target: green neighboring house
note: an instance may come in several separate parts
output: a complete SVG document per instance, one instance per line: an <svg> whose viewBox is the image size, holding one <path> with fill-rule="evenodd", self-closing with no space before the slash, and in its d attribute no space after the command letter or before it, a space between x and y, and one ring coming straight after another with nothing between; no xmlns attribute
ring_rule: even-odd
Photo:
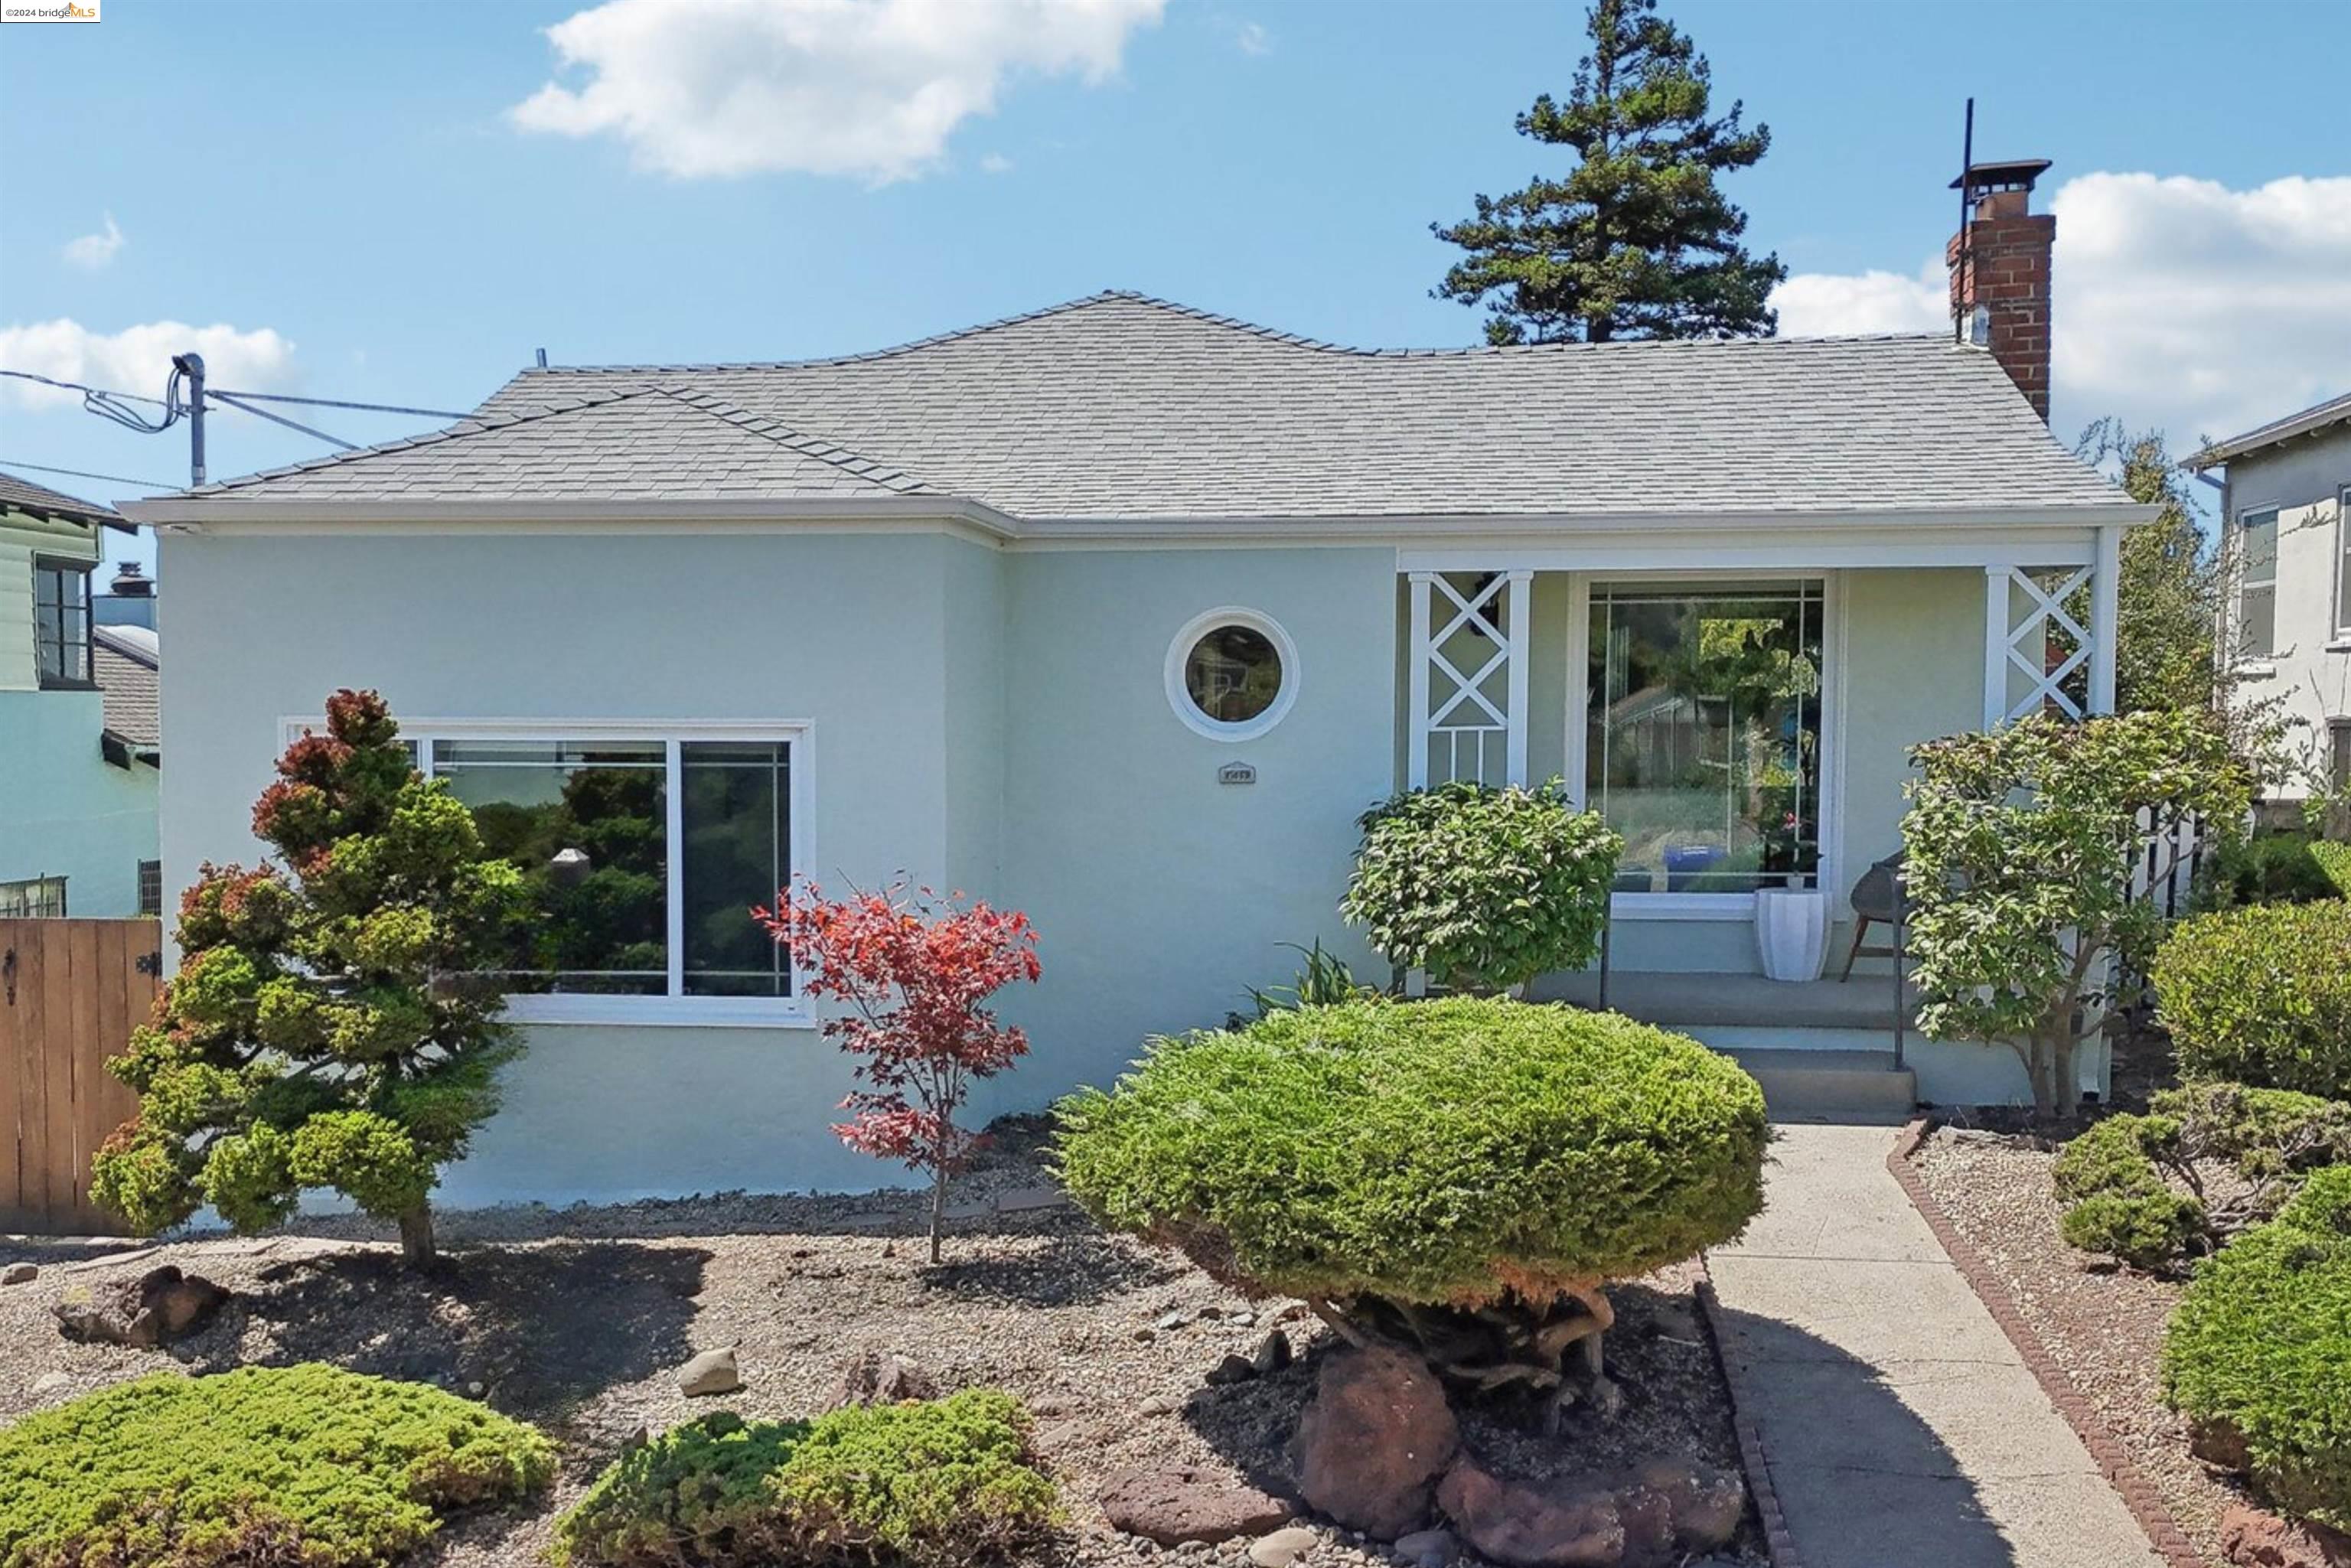
<svg viewBox="0 0 2351 1568"><path fill-rule="evenodd" d="M152 627L99 628L90 584L108 528L130 531L132 526L110 509L0 472L0 917L121 917L159 911L161 886L157 813L160 756L159 649Z"/></svg>

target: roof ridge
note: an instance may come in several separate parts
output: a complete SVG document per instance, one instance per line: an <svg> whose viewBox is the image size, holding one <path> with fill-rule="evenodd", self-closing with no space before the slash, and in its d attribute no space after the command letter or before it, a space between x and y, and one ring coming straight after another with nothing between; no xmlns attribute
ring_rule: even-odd
<svg viewBox="0 0 2351 1568"><path fill-rule="evenodd" d="M502 430L530 422L585 411L657 392L663 388L635 387L607 394L568 395L551 403L535 405L514 413L484 413L477 410L445 426L410 436L340 452L191 487L178 494L188 496L210 496L265 481L334 466L369 457Z"/></svg>
<svg viewBox="0 0 2351 1568"><path fill-rule="evenodd" d="M90 629L93 641L114 653L149 669L160 669L160 647L152 656L136 642L119 642L113 634L124 629L115 624L94 624ZM153 629L141 627L134 629L150 631Z"/></svg>
<svg viewBox="0 0 2351 1568"><path fill-rule="evenodd" d="M683 387L661 387L651 390L748 434L766 439L806 457L827 464L863 482L901 494L933 493L929 485L901 467L878 462L825 437L802 430L768 415L756 413L712 393L695 392Z"/></svg>

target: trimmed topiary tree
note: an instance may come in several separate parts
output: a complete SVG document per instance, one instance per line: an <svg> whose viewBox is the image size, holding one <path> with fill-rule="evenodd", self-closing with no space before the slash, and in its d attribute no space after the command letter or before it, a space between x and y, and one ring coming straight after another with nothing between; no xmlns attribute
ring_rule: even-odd
<svg viewBox="0 0 2351 1568"><path fill-rule="evenodd" d="M1572 1396L1565 1357L1581 1344L1600 1401L1612 1401L1599 1343L1614 1315L1602 1288L1734 1239L1761 1207L1766 1117L1761 1089L1731 1061L1688 1039L1612 1015L1495 999L1454 998L1426 1003L1365 1002L1275 1012L1239 1030L1159 1040L1112 1092L1081 1091L1057 1106L1060 1175L1072 1197L1102 1224L1179 1249L1213 1277L1249 1293L1299 1296L1349 1341L1397 1343L1472 1386L1529 1385Z"/></svg>
<svg viewBox="0 0 2351 1568"><path fill-rule="evenodd" d="M1956 735L1913 749L1919 776L1906 788L1912 804L1904 822L1909 946L1916 957L1921 1030L1935 1039L1995 1042L2014 1049L2027 1071L2037 1113L2047 1118L2072 1117L2079 1102L2078 1047L2105 1024L2132 977L2143 973L2164 927L2155 901L2133 896L2134 877L2150 843L2170 847L2183 821L2199 817L2216 835L2232 834L2247 810L2249 780L2220 728L2202 715L2148 711L2067 724L2037 715L1993 733Z"/></svg>
<svg viewBox="0 0 2351 1568"><path fill-rule="evenodd" d="M329 699L327 735L306 734L287 748L254 813L254 832L276 850L284 866L205 868L181 903L179 970L110 1071L140 1094L140 1113L110 1138L93 1160L93 1194L133 1226L152 1233L180 1222L206 1203L237 1229L266 1228L290 1217L304 1188L334 1188L368 1213L398 1222L406 1258L422 1264L435 1253L428 1197L442 1165L461 1155L472 1131L496 1109L495 1070L514 1052L494 975L526 904L516 869L485 854L471 815L441 781L419 778L381 697L345 690Z"/></svg>
<svg viewBox="0 0 2351 1568"><path fill-rule="evenodd" d="M2151 972L2159 1020L2171 1036L2182 1071L2351 1101L2351 903L2335 901L2249 906L2197 917L2178 926L2157 952Z"/></svg>
<svg viewBox="0 0 2351 1568"><path fill-rule="evenodd" d="M28 1416L0 1433L0 1563L14 1568L211 1568L232 1563L299 1563L308 1568L378 1568L428 1539L449 1512L516 1500L543 1490L555 1473L554 1445L532 1428L445 1391L314 1364L245 1368L204 1377L157 1373Z"/></svg>
<svg viewBox="0 0 2351 1568"><path fill-rule="evenodd" d="M1340 911L1350 923L1364 926L1374 946L1399 967L1421 970L1450 988L1489 993L1520 986L1543 974L1584 968L1598 954L1622 840L1596 812L1577 811L1556 779L1541 788L1494 788L1466 780L1399 794L1362 816L1363 843Z"/></svg>
<svg viewBox="0 0 2351 1568"><path fill-rule="evenodd" d="M938 1568L1003 1560L1041 1541L1058 1518L1054 1488L1029 1462L1028 1412L1008 1394L975 1388L935 1401L842 1408L803 1422L749 1421L724 1412L682 1425L623 1454L558 1522L550 1555L559 1567L664 1568L687 1562L710 1568L785 1562L816 1568L881 1563Z"/></svg>
<svg viewBox="0 0 2351 1568"><path fill-rule="evenodd" d="M2162 1357L2164 1396L2197 1429L2200 1451L2241 1453L2254 1487L2277 1508L2338 1531L2351 1531L2351 1166L2317 1171L2273 1221L2248 1231L2199 1267L2168 1324Z"/></svg>

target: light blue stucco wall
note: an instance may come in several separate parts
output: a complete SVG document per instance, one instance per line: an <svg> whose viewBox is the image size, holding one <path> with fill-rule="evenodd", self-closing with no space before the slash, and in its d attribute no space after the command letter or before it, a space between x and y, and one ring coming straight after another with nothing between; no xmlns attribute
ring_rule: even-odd
<svg viewBox="0 0 2351 1568"><path fill-rule="evenodd" d="M141 762L122 768L108 763L101 755L102 695L95 691L0 691L0 882L60 874L68 879L68 915L78 917L109 918L133 916L138 909L138 863L157 857L157 768Z"/></svg>

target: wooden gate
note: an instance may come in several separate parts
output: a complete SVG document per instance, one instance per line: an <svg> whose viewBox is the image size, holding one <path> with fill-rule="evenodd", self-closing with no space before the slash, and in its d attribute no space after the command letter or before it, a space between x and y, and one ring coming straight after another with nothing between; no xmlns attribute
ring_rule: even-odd
<svg viewBox="0 0 2351 1568"><path fill-rule="evenodd" d="M0 1230L56 1234L103 1234L120 1231L120 1224L96 1206L89 1193L90 1158L106 1135L136 1111L135 1095L104 1071L105 1060L123 1050L132 1027L146 1020L159 988L160 923L153 920L0 919Z"/></svg>

